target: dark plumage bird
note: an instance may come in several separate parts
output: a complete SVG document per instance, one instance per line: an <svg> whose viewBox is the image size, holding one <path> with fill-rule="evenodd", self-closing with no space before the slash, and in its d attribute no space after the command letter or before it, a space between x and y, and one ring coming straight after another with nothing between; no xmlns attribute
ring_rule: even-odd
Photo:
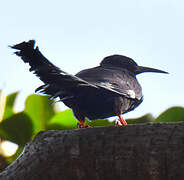
<svg viewBox="0 0 184 180"><path fill-rule="evenodd" d="M99 66L92 68L83 70L76 74L75 76L67 73L61 70L46 59L35 45L35 40L30 40L10 47L17 50L15 54L21 57L22 60L30 65L30 71L32 71L45 83L35 90L48 95L52 98L59 97L61 101L63 101L65 105L72 109L75 116L78 120L81 127L85 127L84 120L86 116L89 120L100 119L118 115L119 119L119 123L126 125L126 121L120 115L126 113L136 108L143 100L142 89L136 78L136 75L145 72L150 72L167 73L167 72L160 70L147 67L139 66L137 64L134 60L128 57L120 55L114 55L106 57L102 60Z"/></svg>

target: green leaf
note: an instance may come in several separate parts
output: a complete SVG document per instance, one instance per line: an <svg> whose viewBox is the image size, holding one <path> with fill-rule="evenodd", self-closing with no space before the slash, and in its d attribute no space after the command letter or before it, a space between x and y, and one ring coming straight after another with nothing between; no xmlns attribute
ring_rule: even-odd
<svg viewBox="0 0 184 180"><path fill-rule="evenodd" d="M55 129L75 129L77 126L78 121L74 118L72 111L69 109L67 110L66 110L57 114L51 119L49 124L48 129L54 128Z"/></svg>
<svg viewBox="0 0 184 180"><path fill-rule="evenodd" d="M16 153L11 156L6 158L9 164L11 164L14 160L18 158L18 157L22 152L24 147L22 146L18 146L18 148L16 152L14 152Z"/></svg>
<svg viewBox="0 0 184 180"><path fill-rule="evenodd" d="M68 126L70 127L66 126L61 125L63 124L57 123L52 123L47 126L47 130L61 130L70 129L74 129L73 125L72 127ZM77 125L77 123L75 126L76 129Z"/></svg>
<svg viewBox="0 0 184 180"><path fill-rule="evenodd" d="M156 118L156 122L177 122L184 121L184 108L182 107L173 107L166 110L166 111L162 113Z"/></svg>
<svg viewBox="0 0 184 180"><path fill-rule="evenodd" d="M51 120L49 124L48 129L73 129L77 128L77 124L78 122L76 118L75 119L72 111L73 110L67 109L69 110L66 110L55 115ZM85 122L85 124L91 126L91 127L98 126L106 126L113 125L113 122L110 122L110 121L106 119L100 120L96 120L90 121L86 119Z"/></svg>
<svg viewBox="0 0 184 180"><path fill-rule="evenodd" d="M101 126L109 126L114 125L114 122L110 122L109 120L105 119L100 119L96 120L91 120L93 121L86 120L85 123L90 126L92 127Z"/></svg>
<svg viewBox="0 0 184 180"><path fill-rule="evenodd" d="M137 118L132 119L128 119L125 121L129 124L136 124L149 122L153 122L154 120L154 118L151 114L147 113L149 114L145 114L144 116Z"/></svg>
<svg viewBox="0 0 184 180"><path fill-rule="evenodd" d="M48 123L55 113L52 103L54 102L50 100L49 101L48 96L35 95L31 95L26 99L25 106L25 112L29 115L32 120L34 132L34 134L38 133L39 131L46 130L47 128Z"/></svg>
<svg viewBox="0 0 184 180"><path fill-rule="evenodd" d="M0 90L0 121L2 121L4 115L5 105L5 97L2 90Z"/></svg>
<svg viewBox="0 0 184 180"><path fill-rule="evenodd" d="M14 108L13 110L14 107L16 98L18 94L18 92L14 92L16 93L13 93L7 96L6 98L5 109L3 119L7 119L8 118L14 114Z"/></svg>
<svg viewBox="0 0 184 180"><path fill-rule="evenodd" d="M31 140L32 134L32 124L31 120L28 115L23 112L20 112L8 118L0 123L0 136L2 139L11 141L21 146L26 145L24 144Z"/></svg>

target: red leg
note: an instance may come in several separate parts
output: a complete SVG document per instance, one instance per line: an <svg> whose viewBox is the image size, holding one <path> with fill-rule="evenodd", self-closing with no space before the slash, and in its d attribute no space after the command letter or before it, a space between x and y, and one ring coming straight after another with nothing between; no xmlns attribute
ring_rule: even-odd
<svg viewBox="0 0 184 180"><path fill-rule="evenodd" d="M74 114L76 118L79 122L77 123L77 127L80 128L87 128L88 126L84 123L85 119L85 117L77 111L74 111L73 109Z"/></svg>
<svg viewBox="0 0 184 180"><path fill-rule="evenodd" d="M120 115L118 115L120 123L124 125L125 127L127 124L127 123L124 118Z"/></svg>
<svg viewBox="0 0 184 180"><path fill-rule="evenodd" d="M79 120L78 127L81 128L87 128L88 127L84 122L84 120Z"/></svg>

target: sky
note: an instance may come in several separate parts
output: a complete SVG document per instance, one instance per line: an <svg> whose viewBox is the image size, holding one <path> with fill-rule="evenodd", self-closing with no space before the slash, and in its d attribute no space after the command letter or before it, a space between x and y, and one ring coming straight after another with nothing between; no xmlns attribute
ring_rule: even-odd
<svg viewBox="0 0 184 180"><path fill-rule="evenodd" d="M95 0L91 1L85 0L69 0L35 1L37 0L25 1L21 0L13 1L8 0L1 2L0 10L1 33L0 44L0 87L6 95L16 91L20 92L17 101L17 106L20 111L23 106L24 100L28 95L33 93L36 88L42 84L40 80L27 70L29 67L13 54L13 50L7 46L33 39L35 39L42 53L53 63L68 73L74 74L83 69L97 66L104 57L114 54L119 54L128 56L132 58L140 65L161 69L169 72L169 74L144 73L137 76L139 81L142 86L144 97L144 102L135 110L125 115L125 118L132 118L141 116L147 113L152 113L155 117L168 108L174 106L184 106L184 85L183 78L184 56L183 50L184 38L184 25L183 21L184 17L184 2L181 0L128 0ZM64 105L60 106L64 109Z"/></svg>

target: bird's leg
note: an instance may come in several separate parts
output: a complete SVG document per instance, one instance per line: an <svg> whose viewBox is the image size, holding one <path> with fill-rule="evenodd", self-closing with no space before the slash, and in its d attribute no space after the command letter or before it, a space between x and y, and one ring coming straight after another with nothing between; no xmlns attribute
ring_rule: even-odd
<svg viewBox="0 0 184 180"><path fill-rule="evenodd" d="M84 121L85 121L85 117L81 117L79 114L75 114L75 116L79 122L77 123L77 127L80 128L86 128L89 126L87 125L86 125Z"/></svg>
<svg viewBox="0 0 184 180"><path fill-rule="evenodd" d="M119 119L116 121L115 122L116 125L120 126L124 125L125 127L127 124L127 123L124 118L120 115L118 115Z"/></svg>
<svg viewBox="0 0 184 180"><path fill-rule="evenodd" d="M85 128L89 127L89 126L85 124L85 116L82 115L79 111L75 110L73 110L73 112L76 118L79 122L77 124L77 128Z"/></svg>
<svg viewBox="0 0 184 180"><path fill-rule="evenodd" d="M85 124L84 121L85 120L79 120L79 123L77 123L77 127L80 128L87 128L89 126Z"/></svg>

